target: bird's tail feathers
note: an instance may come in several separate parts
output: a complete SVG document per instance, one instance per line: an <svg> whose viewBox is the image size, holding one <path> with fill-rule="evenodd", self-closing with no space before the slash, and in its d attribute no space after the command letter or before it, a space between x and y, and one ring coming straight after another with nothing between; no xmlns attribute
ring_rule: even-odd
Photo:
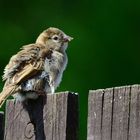
<svg viewBox="0 0 140 140"><path fill-rule="evenodd" d="M3 104L8 97L13 94L13 92L17 89L17 85L8 85L10 86L6 86L0 94L0 108L1 108Z"/></svg>

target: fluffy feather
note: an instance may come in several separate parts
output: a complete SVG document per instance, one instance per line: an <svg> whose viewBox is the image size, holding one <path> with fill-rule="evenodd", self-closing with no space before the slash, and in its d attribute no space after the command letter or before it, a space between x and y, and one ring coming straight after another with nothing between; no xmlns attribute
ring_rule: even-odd
<svg viewBox="0 0 140 140"><path fill-rule="evenodd" d="M67 47L68 43L72 38L68 36L63 32L60 30L56 28L49 28L41 33L37 39L35 44L31 44L23 46L21 50L16 55L12 56L10 60L8 65L5 68L3 78L6 81L3 90L0 95L0 106L1 106L8 96L12 95L22 101L30 98L35 99L41 94L43 93L47 93L49 92L54 93L55 90L59 85L60 84L63 72L66 67L67 61L67 56L65 51Z"/></svg>

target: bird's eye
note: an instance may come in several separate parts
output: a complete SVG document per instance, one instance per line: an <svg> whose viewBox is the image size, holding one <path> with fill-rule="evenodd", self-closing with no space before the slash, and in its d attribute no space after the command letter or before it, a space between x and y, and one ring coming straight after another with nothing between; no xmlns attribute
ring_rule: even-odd
<svg viewBox="0 0 140 140"><path fill-rule="evenodd" d="M58 40L58 36L54 36L53 39L53 40L57 41Z"/></svg>

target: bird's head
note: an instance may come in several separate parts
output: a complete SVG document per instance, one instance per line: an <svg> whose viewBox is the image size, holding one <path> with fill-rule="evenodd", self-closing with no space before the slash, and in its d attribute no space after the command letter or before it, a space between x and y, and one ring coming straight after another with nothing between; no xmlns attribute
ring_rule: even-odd
<svg viewBox="0 0 140 140"><path fill-rule="evenodd" d="M36 41L37 44L40 44L45 46L50 49L59 51L63 51L66 50L67 46L68 46L68 42L72 40L73 38L65 34L64 32L57 28L52 27L48 28L49 29L43 31L39 36Z"/></svg>

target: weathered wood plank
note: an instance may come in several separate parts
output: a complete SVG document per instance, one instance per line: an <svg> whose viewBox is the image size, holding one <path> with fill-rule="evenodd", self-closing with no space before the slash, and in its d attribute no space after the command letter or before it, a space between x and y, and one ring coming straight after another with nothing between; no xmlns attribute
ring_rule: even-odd
<svg viewBox="0 0 140 140"><path fill-rule="evenodd" d="M102 136L102 140L111 140L111 131L112 127L111 129L112 123L112 106L113 92L113 88L109 88L111 89L105 89L104 92L104 99L101 101L103 101L102 105L103 104L102 120L102 125L101 129L102 133L101 138Z"/></svg>
<svg viewBox="0 0 140 140"><path fill-rule="evenodd" d="M64 93L54 94L49 94L45 97L40 97L38 100L34 101L29 101L28 104L23 106L20 102L16 103L12 100L7 101L6 116L5 136L5 140L58 140L77 140L78 138L78 95L66 92L62 92Z"/></svg>
<svg viewBox="0 0 140 140"><path fill-rule="evenodd" d="M89 94L89 98L88 121L88 140L109 140L111 139L111 135L112 111L112 106L113 90L111 87L110 89L90 91Z"/></svg>
<svg viewBox="0 0 140 140"><path fill-rule="evenodd" d="M90 140L128 140L129 123L130 105L130 94L131 96L130 90L130 86L123 87L111 88L99 90L91 91L89 93L89 100L88 111L88 134L87 139ZM97 115L98 113L98 117Z"/></svg>
<svg viewBox="0 0 140 140"><path fill-rule="evenodd" d="M88 111L88 138L86 139L91 140L101 140L101 130L102 114L102 104L103 92L105 91L101 90L96 90L94 91L90 91L89 93L88 108L89 106Z"/></svg>
<svg viewBox="0 0 140 140"><path fill-rule="evenodd" d="M128 127L129 123L128 125L129 113L129 103L130 87L128 86L120 87L114 88L114 96L113 113L112 130L112 140L128 140Z"/></svg>
<svg viewBox="0 0 140 140"><path fill-rule="evenodd" d="M131 87L131 97L130 112L130 119L129 134L129 140L140 140L140 85L135 85Z"/></svg>
<svg viewBox="0 0 140 140"><path fill-rule="evenodd" d="M4 132L4 114L1 110L0 112L0 140L3 140Z"/></svg>

